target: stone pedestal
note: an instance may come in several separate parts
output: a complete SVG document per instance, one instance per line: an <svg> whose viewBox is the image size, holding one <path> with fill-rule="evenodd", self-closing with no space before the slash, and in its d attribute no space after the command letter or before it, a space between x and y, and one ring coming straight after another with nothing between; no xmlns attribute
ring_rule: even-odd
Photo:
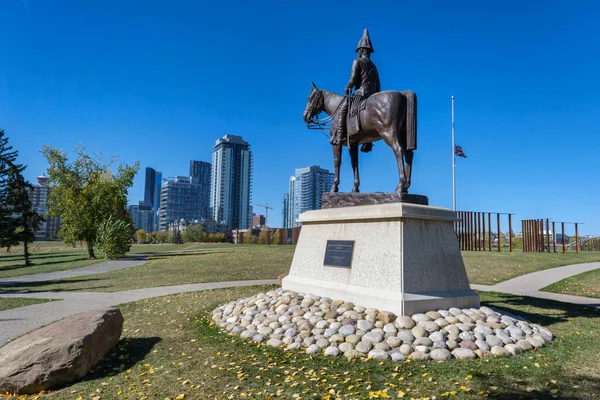
<svg viewBox="0 0 600 400"><path fill-rule="evenodd" d="M447 209L404 203L385 204L326 209L306 212L299 217L303 225L289 274L282 282L283 289L355 302L355 304L393 312L398 315L406 315L438 309L479 307L479 297L470 287L452 223L456 220L456 213ZM325 266L327 241L331 241L327 263L332 266L332 246L338 241L344 241L346 257L351 257L351 267ZM340 264L347 264L348 259L343 257Z"/></svg>

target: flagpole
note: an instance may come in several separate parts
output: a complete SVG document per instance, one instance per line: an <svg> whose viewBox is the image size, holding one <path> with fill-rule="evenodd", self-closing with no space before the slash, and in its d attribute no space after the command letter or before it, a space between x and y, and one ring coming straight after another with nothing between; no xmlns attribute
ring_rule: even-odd
<svg viewBox="0 0 600 400"><path fill-rule="evenodd" d="M453 201L453 210L456 211L456 191L455 170L455 152L456 154L455 145L455 134L454 111L454 96L451 97L452 101L452 156L452 179Z"/></svg>

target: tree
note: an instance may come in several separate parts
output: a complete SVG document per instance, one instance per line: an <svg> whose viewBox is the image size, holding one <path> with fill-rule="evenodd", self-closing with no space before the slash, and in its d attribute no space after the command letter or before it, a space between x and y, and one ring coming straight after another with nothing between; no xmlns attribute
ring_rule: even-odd
<svg viewBox="0 0 600 400"><path fill-rule="evenodd" d="M35 240L35 231L37 231L43 219L39 214L32 209L29 194L33 188L30 183L25 180L19 171L18 167L14 166L8 184L8 197L7 195L8 204L12 207L12 211L17 216L12 220L14 244L23 243L23 253L25 257L25 266L31 265L29 258L29 244Z"/></svg>
<svg viewBox="0 0 600 400"><path fill-rule="evenodd" d="M124 255L131 249L131 224L122 219L117 219L111 216L98 228L97 239L98 246L105 254L105 258L116 258Z"/></svg>
<svg viewBox="0 0 600 400"><path fill-rule="evenodd" d="M19 173L23 171L24 167L16 164L16 160L18 152L8 145L8 139L5 135L4 130L0 130L0 248L7 247L10 251L10 247L15 244L13 216L12 206L8 201L9 182L15 171Z"/></svg>
<svg viewBox="0 0 600 400"><path fill-rule="evenodd" d="M251 244L253 243L252 234L252 228L247 228L243 235L243 244Z"/></svg>
<svg viewBox="0 0 600 400"><path fill-rule="evenodd" d="M203 240L203 232L200 225L198 224L190 224L182 233L182 239L186 242L202 242Z"/></svg>
<svg viewBox="0 0 600 400"><path fill-rule="evenodd" d="M146 234L144 230L142 229L140 229L135 232L136 240L139 243L145 243L146 239Z"/></svg>
<svg viewBox="0 0 600 400"><path fill-rule="evenodd" d="M76 161L69 162L66 152L46 145L42 148L42 153L48 162L49 185L52 189L48 199L49 215L60 215L62 223L60 238L67 244L74 245L77 240L86 240L89 258L95 258L94 249L96 242L98 230L109 218L130 222L130 218L126 209L128 188L132 186L134 177L139 168L139 161L132 166L125 164L118 164L116 175L112 173L111 166L117 161L113 159L109 163L102 158L89 156L82 145L78 145L75 151L77 157Z"/></svg>
<svg viewBox="0 0 600 400"><path fill-rule="evenodd" d="M259 234L258 243L259 244L270 244L270 231L266 228L262 228Z"/></svg>

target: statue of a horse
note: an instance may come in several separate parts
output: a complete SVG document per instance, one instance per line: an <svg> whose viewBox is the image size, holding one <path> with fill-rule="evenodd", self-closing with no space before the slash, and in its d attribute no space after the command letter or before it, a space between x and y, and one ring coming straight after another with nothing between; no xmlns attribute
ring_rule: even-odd
<svg viewBox="0 0 600 400"><path fill-rule="evenodd" d="M338 192L342 145L348 145L354 176L354 184L352 192L358 192L360 184L358 166L358 149L360 144L371 143L383 139L386 144L392 148L396 157L400 180L395 192L399 194L406 193L410 186L412 165L417 135L417 101L414 92L383 91L374 94L367 98L365 108L360 113L361 131L347 138L342 138L340 145L332 145L334 156L335 177L331 192ZM307 125L313 124L320 125L320 121L315 118L324 110L333 121L330 127L330 135L334 134L336 127L336 122L334 117L344 96L324 90L319 89L313 84L303 116Z"/></svg>

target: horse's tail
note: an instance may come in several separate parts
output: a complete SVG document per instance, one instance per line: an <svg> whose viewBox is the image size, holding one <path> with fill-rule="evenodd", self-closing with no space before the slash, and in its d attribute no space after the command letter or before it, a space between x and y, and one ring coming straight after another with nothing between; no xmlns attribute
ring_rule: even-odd
<svg viewBox="0 0 600 400"><path fill-rule="evenodd" d="M403 134L405 141L405 150L417 150L417 98L415 93L411 91L405 91L401 93L406 97L406 114L404 123L402 126L401 134Z"/></svg>

